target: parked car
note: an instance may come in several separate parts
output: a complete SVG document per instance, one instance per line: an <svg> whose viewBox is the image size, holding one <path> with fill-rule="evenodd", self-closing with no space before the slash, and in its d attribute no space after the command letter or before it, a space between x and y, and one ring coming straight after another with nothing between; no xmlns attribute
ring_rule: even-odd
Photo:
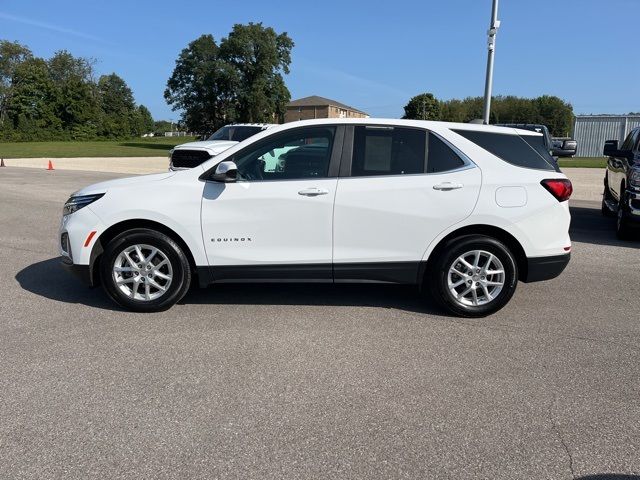
<svg viewBox="0 0 640 480"><path fill-rule="evenodd" d="M531 149L541 135L530 131L491 126L403 120L326 119L289 123L263 132L213 157L195 169L107 181L78 190L65 204L59 239L64 264L92 285L101 283L112 300L131 310L147 312L165 309L182 299L193 280L203 287L212 283L263 281L333 282L373 282L417 285L452 314L473 317L488 315L502 308L514 294L518 280L529 282L550 279L560 274L570 260L569 215L568 201L573 187L564 174L554 171L547 151Z"/></svg>
<svg viewBox="0 0 640 480"><path fill-rule="evenodd" d="M569 138L556 138L552 137L547 126L542 124L507 123L509 124L497 124L501 126L533 131L542 134L541 140L544 147L554 159L554 165L559 169L557 162L557 157L570 157L575 156L577 149L577 141Z"/></svg>
<svg viewBox="0 0 640 480"><path fill-rule="evenodd" d="M602 202L602 213L606 216L617 216L616 231L619 238L626 239L634 235L640 228L640 127L632 130L619 148L617 140L609 140L605 142L604 153L608 158L604 181L604 190Z"/></svg>
<svg viewBox="0 0 640 480"><path fill-rule="evenodd" d="M255 124L233 124L225 126L219 129L206 140L186 143L177 146L169 152L170 164L168 169L172 170L185 169L192 168L217 155L225 150L250 137L267 129L277 126L276 124L270 124L259 123Z"/></svg>

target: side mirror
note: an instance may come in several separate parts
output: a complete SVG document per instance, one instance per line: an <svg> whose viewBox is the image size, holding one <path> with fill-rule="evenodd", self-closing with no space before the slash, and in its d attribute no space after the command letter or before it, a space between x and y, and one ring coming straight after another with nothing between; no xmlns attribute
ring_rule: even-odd
<svg viewBox="0 0 640 480"><path fill-rule="evenodd" d="M237 167L234 161L223 161L218 164L213 175L211 177L212 180L219 182L228 183L237 181Z"/></svg>
<svg viewBox="0 0 640 480"><path fill-rule="evenodd" d="M576 155L577 151L577 141L570 139L563 140L558 140L556 145L554 145L553 152L553 156L562 157L572 157Z"/></svg>
<svg viewBox="0 0 640 480"><path fill-rule="evenodd" d="M605 143L603 153L606 156L616 156L619 154L618 145L618 140L606 140Z"/></svg>

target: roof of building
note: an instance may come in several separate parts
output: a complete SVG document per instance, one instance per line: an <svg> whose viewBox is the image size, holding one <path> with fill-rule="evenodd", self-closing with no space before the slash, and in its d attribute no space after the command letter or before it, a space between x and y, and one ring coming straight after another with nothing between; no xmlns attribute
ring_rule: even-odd
<svg viewBox="0 0 640 480"><path fill-rule="evenodd" d="M335 100L330 99L323 97L314 95L294 100L288 103L287 106L295 107L318 106L333 106L349 110L366 115L368 115L367 113L342 103Z"/></svg>

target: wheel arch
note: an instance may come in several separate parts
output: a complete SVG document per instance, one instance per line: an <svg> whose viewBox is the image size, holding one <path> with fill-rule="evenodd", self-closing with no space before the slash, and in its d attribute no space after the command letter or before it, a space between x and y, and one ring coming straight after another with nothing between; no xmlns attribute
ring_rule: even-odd
<svg viewBox="0 0 640 480"><path fill-rule="evenodd" d="M522 280L527 278L528 270L528 263L526 254L521 244L513 235L502 228L490 225L478 224L474 225L467 225L451 232L440 240L430 253L426 262L423 262L423 270L420 274L419 281L422 286L433 262L438 256L448 242L456 238L471 235L482 235L495 238L505 244L514 255L518 269L518 279Z"/></svg>
<svg viewBox="0 0 640 480"><path fill-rule="evenodd" d="M98 270L103 252L106 245L114 238L125 231L135 229L144 229L155 230L168 236L179 245L184 252L188 259L192 275L198 275L198 269L192 252L187 244L177 232L163 224L152 220L144 219L131 219L119 222L112 225L108 228L97 238L91 252L89 264L90 283L94 286L99 283L100 276Z"/></svg>

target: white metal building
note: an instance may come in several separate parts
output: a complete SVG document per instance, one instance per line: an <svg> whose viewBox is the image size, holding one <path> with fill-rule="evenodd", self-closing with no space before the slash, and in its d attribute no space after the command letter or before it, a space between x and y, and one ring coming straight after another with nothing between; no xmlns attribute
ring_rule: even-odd
<svg viewBox="0 0 640 480"><path fill-rule="evenodd" d="M620 145L623 142L627 135L633 128L640 127L640 115L582 115L575 118L573 134L573 138L578 142L577 157L602 157L604 144L606 140L619 140Z"/></svg>

